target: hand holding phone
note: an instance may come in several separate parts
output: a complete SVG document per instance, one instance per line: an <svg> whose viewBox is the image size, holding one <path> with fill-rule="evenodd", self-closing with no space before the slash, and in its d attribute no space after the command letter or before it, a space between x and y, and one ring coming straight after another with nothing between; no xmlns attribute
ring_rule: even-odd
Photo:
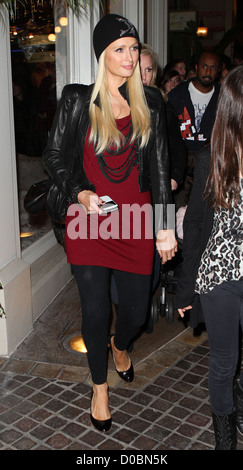
<svg viewBox="0 0 243 470"><path fill-rule="evenodd" d="M102 210L105 213L114 212L112 211L118 210L118 204L109 197L110 196L105 195L100 198L103 200L104 204L99 205L99 206Z"/></svg>

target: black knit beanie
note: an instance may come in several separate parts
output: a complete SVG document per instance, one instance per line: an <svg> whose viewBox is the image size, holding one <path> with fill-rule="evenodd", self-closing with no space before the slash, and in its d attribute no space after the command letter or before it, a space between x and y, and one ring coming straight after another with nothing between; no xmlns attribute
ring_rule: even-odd
<svg viewBox="0 0 243 470"><path fill-rule="evenodd" d="M95 27L93 34L93 41L94 49L97 60L98 60L102 52L113 42L122 37L134 37L140 44L139 36L137 31L134 25L130 23L127 19L119 15L115 14L107 14L99 21Z"/></svg>

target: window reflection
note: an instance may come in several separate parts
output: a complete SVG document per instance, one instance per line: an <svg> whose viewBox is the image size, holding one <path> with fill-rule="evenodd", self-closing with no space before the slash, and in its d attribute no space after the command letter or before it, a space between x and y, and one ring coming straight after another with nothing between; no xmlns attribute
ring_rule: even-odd
<svg viewBox="0 0 243 470"><path fill-rule="evenodd" d="M41 156L47 142L49 132L51 128L61 90L66 82L66 35L67 19L63 2L57 7L55 1L55 9L51 0L17 2L16 15L10 22L11 56L15 136L20 216L21 245L23 249L46 233L53 227L44 209L39 215L31 215L25 211L23 202L26 194L31 185L48 177L44 170ZM66 19L65 25L62 18Z"/></svg>

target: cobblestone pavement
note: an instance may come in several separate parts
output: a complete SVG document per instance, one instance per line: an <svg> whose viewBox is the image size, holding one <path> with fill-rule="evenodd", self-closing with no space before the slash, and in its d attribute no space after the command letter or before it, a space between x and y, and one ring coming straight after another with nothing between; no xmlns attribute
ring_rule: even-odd
<svg viewBox="0 0 243 470"><path fill-rule="evenodd" d="M110 403L113 422L111 430L107 433L101 433L94 429L90 422L90 401L91 385L89 371L85 361L79 366L75 355L74 365L38 359L26 349L24 354L19 351L8 358L0 357L0 450L37 450L114 451L162 451L167 452L171 450L214 450L214 439L208 395L208 369L209 351L206 332L195 338L190 328L184 328L176 336L142 356L136 355L136 344L131 355L134 362L135 378L133 384L127 384L120 379L110 362L108 375ZM243 450L243 436L238 435L238 450ZM154 333L145 336L152 338ZM56 302L63 302L60 298Z"/></svg>
<svg viewBox="0 0 243 470"><path fill-rule="evenodd" d="M112 429L107 433L100 433L91 427L89 414L90 404L90 383L78 381L79 371L75 380L68 377L65 368L61 368L57 377L55 367L48 368L46 364L34 364L26 362L2 359L0 374L1 387L0 392L1 399L0 408L0 450L31 450L121 450L125 449L148 450L209 450L214 448L214 437L212 429L207 387L208 351L207 339L195 347L184 346L184 337L183 333L179 338L155 353L146 364L152 369L159 364L168 362L168 367L166 367L144 385L139 386L139 376L136 384L137 388L127 387L120 383L115 387L110 387L110 403L113 420ZM178 347L185 351L183 356L171 363L174 346L178 353ZM41 377L37 370L44 372L45 368L49 369L49 377ZM243 449L243 439L239 436L238 449ZM76 375L74 369L71 374ZM50 377L52 372L55 377Z"/></svg>

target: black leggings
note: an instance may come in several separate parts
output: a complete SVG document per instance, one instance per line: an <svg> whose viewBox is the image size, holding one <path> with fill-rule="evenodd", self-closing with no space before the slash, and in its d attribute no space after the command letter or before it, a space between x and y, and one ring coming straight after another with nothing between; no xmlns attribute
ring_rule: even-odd
<svg viewBox="0 0 243 470"><path fill-rule="evenodd" d="M131 341L137 334L145 322L148 309L149 299L151 287L151 276L131 273L120 271L98 266L86 266L72 265L73 272L77 283L80 295L82 311L82 333L87 350L87 355L92 378L94 384L101 384L107 381L107 349L109 330L109 323L111 307L110 298L110 278L112 270L115 279L118 292L119 306L119 313L116 321L115 336L115 346L120 350L125 350Z"/></svg>
<svg viewBox="0 0 243 470"><path fill-rule="evenodd" d="M226 415L232 413L233 407L233 380L236 372L239 356L239 337L240 325L243 331L243 280L237 281L224 282L220 285L216 286L213 290L206 294L202 294L200 298L208 336L210 348L209 387L211 407L213 412L217 415ZM243 387L243 373L240 374L241 384Z"/></svg>

